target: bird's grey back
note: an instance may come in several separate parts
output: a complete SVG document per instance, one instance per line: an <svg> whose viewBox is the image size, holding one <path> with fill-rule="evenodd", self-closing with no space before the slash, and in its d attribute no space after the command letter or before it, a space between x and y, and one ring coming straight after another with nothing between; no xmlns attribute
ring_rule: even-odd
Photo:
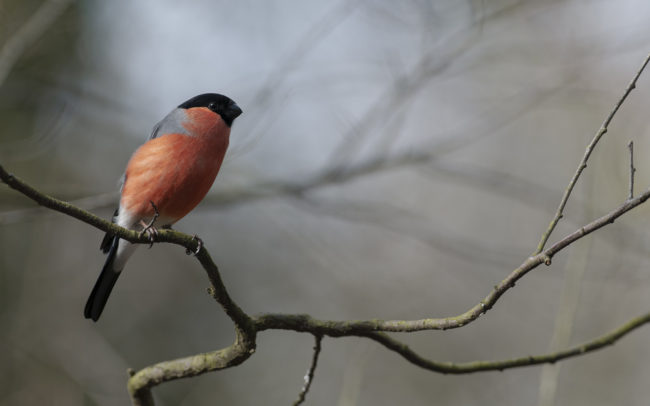
<svg viewBox="0 0 650 406"><path fill-rule="evenodd" d="M168 115L155 125L150 136L149 135L149 140L157 137L164 134L188 134L187 129L183 126L183 122L186 118L186 114L184 110L185 109L177 108L172 110Z"/></svg>

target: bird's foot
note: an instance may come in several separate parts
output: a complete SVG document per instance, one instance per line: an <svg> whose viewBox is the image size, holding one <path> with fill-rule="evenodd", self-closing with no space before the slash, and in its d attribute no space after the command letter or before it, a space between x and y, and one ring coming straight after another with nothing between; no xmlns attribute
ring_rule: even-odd
<svg viewBox="0 0 650 406"><path fill-rule="evenodd" d="M154 214L150 222L146 223L142 220L140 220L140 224L143 226L143 230L140 232L139 237L141 238L145 233L148 235L150 244L149 248L152 247L155 240L158 235L158 229L154 226L154 222L156 221L159 216L159 212L157 207L152 200L150 202L154 210Z"/></svg>
<svg viewBox="0 0 650 406"><path fill-rule="evenodd" d="M144 220L139 223L145 228L140 232L139 237L143 237L145 233L148 235L149 243L150 243L149 248L151 248L156 239L157 235L158 237L158 232L157 228L153 226L152 221L148 224L144 223Z"/></svg>
<svg viewBox="0 0 650 406"><path fill-rule="evenodd" d="M193 253L195 256L198 255L201 250L203 245L203 241L195 234L192 239L192 240L196 240L198 244L197 249L193 252L188 248L186 248L186 255L189 255Z"/></svg>

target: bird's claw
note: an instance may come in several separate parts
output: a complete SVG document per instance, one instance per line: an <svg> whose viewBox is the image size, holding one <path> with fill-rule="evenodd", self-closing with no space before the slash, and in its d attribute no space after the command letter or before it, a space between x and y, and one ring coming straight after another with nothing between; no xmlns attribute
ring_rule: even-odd
<svg viewBox="0 0 650 406"><path fill-rule="evenodd" d="M148 234L149 244L150 242L149 248L151 248L157 237L159 232L158 231L156 227L154 227L151 223L147 225L144 225L144 229L140 232L139 237L142 238L146 232L147 236Z"/></svg>
<svg viewBox="0 0 650 406"><path fill-rule="evenodd" d="M140 238L141 237L146 233L148 236L150 245L149 246L151 249L158 235L158 231L156 227L151 226L147 226L140 234Z"/></svg>
<svg viewBox="0 0 650 406"><path fill-rule="evenodd" d="M195 234L192 239L192 240L196 240L198 244L197 249L193 252L188 248L186 248L186 255L189 255L193 253L195 256L198 255L201 250L203 245L203 241Z"/></svg>
<svg viewBox="0 0 650 406"><path fill-rule="evenodd" d="M140 219L140 224L145 228L140 232L139 237L142 238L146 232L150 243L149 248L153 248L152 247L155 240L158 235L158 231L156 227L155 228L154 223L159 216L159 212L157 207L153 201L149 201L154 210L154 214L151 220L148 224L141 220Z"/></svg>

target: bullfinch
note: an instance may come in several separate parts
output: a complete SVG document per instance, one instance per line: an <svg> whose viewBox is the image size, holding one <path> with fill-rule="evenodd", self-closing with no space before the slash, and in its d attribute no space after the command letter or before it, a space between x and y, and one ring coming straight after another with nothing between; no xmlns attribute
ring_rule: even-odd
<svg viewBox="0 0 650 406"><path fill-rule="evenodd" d="M229 143L229 137L232 123L243 112L234 101L224 95L209 93L196 96L179 105L155 126L147 142L138 148L128 162L123 181L119 206L114 215L113 222L125 228L147 232L153 242L157 227L167 228L185 216L204 198L217 176ZM103 238L100 248L108 257L87 301L84 312L85 317L97 322L115 283L129 258L138 246L108 233Z"/></svg>

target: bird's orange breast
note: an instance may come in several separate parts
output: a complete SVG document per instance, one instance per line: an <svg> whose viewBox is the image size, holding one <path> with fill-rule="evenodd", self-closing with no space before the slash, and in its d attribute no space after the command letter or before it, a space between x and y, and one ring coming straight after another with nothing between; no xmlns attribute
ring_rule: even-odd
<svg viewBox="0 0 650 406"><path fill-rule="evenodd" d="M167 134L153 139L144 144L134 153L127 167L125 181L122 191L121 206L138 219L152 218L154 211L150 201L156 203L160 216L159 225L172 224L187 214L204 198L214 181L222 163L228 144L229 128L218 128L222 131L214 131L211 136L193 136L181 134Z"/></svg>

